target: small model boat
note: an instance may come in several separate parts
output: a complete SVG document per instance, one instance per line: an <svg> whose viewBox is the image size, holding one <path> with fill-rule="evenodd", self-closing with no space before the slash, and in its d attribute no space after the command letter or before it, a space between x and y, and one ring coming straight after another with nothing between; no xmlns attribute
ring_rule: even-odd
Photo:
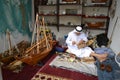
<svg viewBox="0 0 120 80"><path fill-rule="evenodd" d="M22 41L17 44L13 46L12 45L12 36L9 30L7 30L6 33L6 37L8 41L9 49L5 51L2 53L0 53L0 62L4 64L4 65L8 65L9 64L13 61L15 60L14 56L23 54L26 49L29 45L29 42L25 41ZM15 42L14 41L14 43L15 43Z"/></svg>

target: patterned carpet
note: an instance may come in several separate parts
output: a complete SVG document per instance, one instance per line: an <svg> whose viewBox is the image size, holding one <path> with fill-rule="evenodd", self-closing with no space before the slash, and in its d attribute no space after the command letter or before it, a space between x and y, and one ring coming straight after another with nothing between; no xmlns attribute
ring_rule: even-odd
<svg viewBox="0 0 120 80"><path fill-rule="evenodd" d="M82 73L87 73L85 74L97 76L97 69L95 64L93 63L95 62L93 56L92 58L90 57L84 58L84 61L82 57L82 59L75 57L74 57L67 53L61 53L61 54L56 56L50 63L51 64L49 64L52 68L53 66L59 68L63 68L67 70L74 71Z"/></svg>
<svg viewBox="0 0 120 80"><path fill-rule="evenodd" d="M42 68L40 68L38 72L40 72L48 74L62 77L67 78L74 80L98 80L97 76L87 75L89 74L82 73L75 71L65 69L61 68L53 67L55 66L52 67L49 65L50 63L57 55L53 55ZM38 78L38 80L39 80L39 79Z"/></svg>
<svg viewBox="0 0 120 80"><path fill-rule="evenodd" d="M71 79L66 78L53 75L44 73L39 72L35 74L31 80L73 80Z"/></svg>

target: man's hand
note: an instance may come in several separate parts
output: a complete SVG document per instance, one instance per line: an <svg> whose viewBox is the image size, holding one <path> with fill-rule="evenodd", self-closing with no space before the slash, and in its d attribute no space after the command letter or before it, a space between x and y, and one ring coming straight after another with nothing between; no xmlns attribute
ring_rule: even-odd
<svg viewBox="0 0 120 80"><path fill-rule="evenodd" d="M77 43L74 41L72 41L72 45L75 45Z"/></svg>
<svg viewBox="0 0 120 80"><path fill-rule="evenodd" d="M78 49L83 48L87 45L86 44L84 40L80 40L78 44L77 43Z"/></svg>
<svg viewBox="0 0 120 80"><path fill-rule="evenodd" d="M84 40L80 40L78 44L81 44L86 42Z"/></svg>

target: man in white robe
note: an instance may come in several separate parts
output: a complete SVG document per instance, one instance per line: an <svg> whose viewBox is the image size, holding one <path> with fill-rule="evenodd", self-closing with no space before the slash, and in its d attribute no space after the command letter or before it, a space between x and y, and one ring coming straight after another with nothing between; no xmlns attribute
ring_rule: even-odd
<svg viewBox="0 0 120 80"><path fill-rule="evenodd" d="M80 58L93 56L98 58L99 59L103 59L107 57L107 54L97 54L89 47L78 48L78 44L79 44L83 42L87 43L88 40L87 37L83 31L82 33L82 27L78 26L75 28L75 29L68 33L68 36L66 40L66 43L68 47L68 51L73 54L74 54L78 57L80 57Z"/></svg>

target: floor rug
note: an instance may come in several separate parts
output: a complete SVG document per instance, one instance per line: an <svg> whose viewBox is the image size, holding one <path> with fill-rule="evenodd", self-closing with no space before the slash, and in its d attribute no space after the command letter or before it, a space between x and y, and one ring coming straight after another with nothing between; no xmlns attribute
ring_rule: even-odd
<svg viewBox="0 0 120 80"><path fill-rule="evenodd" d="M73 80L71 79L66 78L53 75L44 73L39 72L35 74L31 80Z"/></svg>
<svg viewBox="0 0 120 80"><path fill-rule="evenodd" d="M54 67L66 69L73 71L84 73L89 74L87 75L92 75L97 76L97 69L95 63L94 65L94 61L92 61L91 62L90 57L86 59L88 61L85 61L85 58L83 62L83 59L78 58L74 58L69 55L71 54L65 53L61 53L61 55L56 56L50 63L49 65Z"/></svg>
<svg viewBox="0 0 120 80"><path fill-rule="evenodd" d="M94 76L86 74L79 72L74 71L61 68L53 67L48 64L52 63L50 62L55 59L57 55L55 53L47 62L42 68L39 68L41 69L37 72L40 72L48 74L62 77L67 78L74 80L98 80L98 77L96 76Z"/></svg>

